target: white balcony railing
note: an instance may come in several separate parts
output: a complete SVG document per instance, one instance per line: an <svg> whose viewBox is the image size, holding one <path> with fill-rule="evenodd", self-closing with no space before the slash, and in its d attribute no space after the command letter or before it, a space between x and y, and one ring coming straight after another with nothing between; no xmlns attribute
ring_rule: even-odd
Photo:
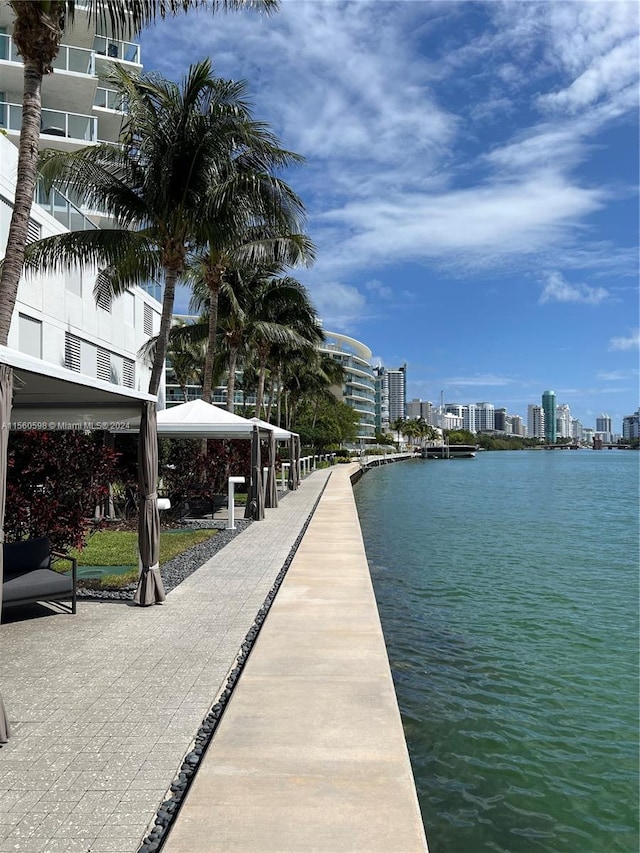
<svg viewBox="0 0 640 853"><path fill-rule="evenodd" d="M36 202L58 221L70 231L94 230L98 227L88 219L71 201L58 191L53 188L49 193L45 192L42 182L39 180L36 191Z"/></svg>
<svg viewBox="0 0 640 853"><path fill-rule="evenodd" d="M93 47L95 52L101 56L105 56L116 61L122 61L140 64L140 45L132 42L124 41L105 36L95 35Z"/></svg>
<svg viewBox="0 0 640 853"><path fill-rule="evenodd" d="M41 135L63 137L88 143L96 142L98 137L98 125L97 118L90 116L54 110L43 109L41 117ZM22 105L0 101L0 128L11 131L19 132L22 124Z"/></svg>
<svg viewBox="0 0 640 853"><path fill-rule="evenodd" d="M52 64L55 70L91 75L95 75L94 52L88 49L70 46L62 44ZM22 58L18 53L15 43L10 35L3 33L0 37L0 59L23 64Z"/></svg>
<svg viewBox="0 0 640 853"><path fill-rule="evenodd" d="M125 113L128 112L126 101L123 95L118 91L102 87L97 87L93 106Z"/></svg>

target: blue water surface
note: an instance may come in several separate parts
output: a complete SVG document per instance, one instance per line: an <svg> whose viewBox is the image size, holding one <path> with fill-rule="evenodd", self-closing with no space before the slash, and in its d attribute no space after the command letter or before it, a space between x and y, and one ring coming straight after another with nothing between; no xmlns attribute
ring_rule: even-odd
<svg viewBox="0 0 640 853"><path fill-rule="evenodd" d="M638 481L640 455L636 451L581 451L480 452L475 459L414 461L385 466L367 473L354 490L416 780L431 853L567 851L578 853L638 853L638 720L639 572Z"/></svg>

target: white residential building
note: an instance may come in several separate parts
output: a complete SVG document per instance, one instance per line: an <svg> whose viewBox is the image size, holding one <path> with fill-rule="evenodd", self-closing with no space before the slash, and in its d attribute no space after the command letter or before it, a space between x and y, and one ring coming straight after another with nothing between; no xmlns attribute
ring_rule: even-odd
<svg viewBox="0 0 640 853"><path fill-rule="evenodd" d="M544 411L541 405L529 404L528 407L528 415L527 428L528 436L543 439L545 438L545 422Z"/></svg>
<svg viewBox="0 0 640 853"><path fill-rule="evenodd" d="M72 270L56 275L25 275L21 280L7 346L92 378L146 392L151 368L137 355L142 344L159 330L161 306L155 299L136 286L112 302L105 293L97 304L93 294L96 270ZM67 29L52 74L45 76L42 85L42 129L39 147L71 151L102 141L117 142L124 114L115 92L103 82L115 60L133 69L141 69L139 45L111 38L108 28L100 32L88 26L88 10L84 3L76 3L74 29ZM0 128L5 132L0 135L0 256L4 255L13 205L17 167L17 148L21 125L24 66L12 39L13 13L6 0L0 0ZM99 211L82 210L55 190L47 199L39 189L31 213L29 236L31 240L72 230L84 230L110 224ZM162 408L163 387L158 400Z"/></svg>
<svg viewBox="0 0 640 853"><path fill-rule="evenodd" d="M557 437L567 438L572 437L572 420L570 411L570 407L566 404L559 404L556 408Z"/></svg>
<svg viewBox="0 0 640 853"><path fill-rule="evenodd" d="M495 428L495 409L493 404L488 402L479 402L475 404L475 432L493 431Z"/></svg>
<svg viewBox="0 0 640 853"><path fill-rule="evenodd" d="M373 369L371 365L372 351L364 344L343 334L325 331L325 342L319 346L319 350L330 355L343 366L345 373L342 387L331 388L337 398L343 401L357 412L360 419L357 440L369 442L374 441L376 429L376 384Z"/></svg>

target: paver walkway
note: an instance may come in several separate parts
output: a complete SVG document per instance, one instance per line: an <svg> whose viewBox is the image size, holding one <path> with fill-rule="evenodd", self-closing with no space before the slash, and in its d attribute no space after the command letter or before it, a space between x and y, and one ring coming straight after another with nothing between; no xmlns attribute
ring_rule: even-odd
<svg viewBox="0 0 640 853"><path fill-rule="evenodd" d="M141 608L122 603L79 601L77 615L53 615L9 623L0 627L0 685L13 730L11 741L0 750L0 853L135 853L169 787L200 724L223 685L246 634L324 486L329 472L321 470L311 475L260 522L253 524L171 593L163 606Z"/></svg>

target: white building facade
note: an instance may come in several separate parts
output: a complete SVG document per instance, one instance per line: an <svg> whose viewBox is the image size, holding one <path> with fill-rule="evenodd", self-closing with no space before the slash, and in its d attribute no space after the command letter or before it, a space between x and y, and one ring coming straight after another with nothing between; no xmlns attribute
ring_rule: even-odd
<svg viewBox="0 0 640 853"><path fill-rule="evenodd" d="M136 286L113 301L106 292L96 303L93 292L97 269L73 269L57 274L22 275L8 341L8 347L92 378L141 391L147 391L151 367L137 354L142 345L159 331L161 304ZM138 44L116 40L88 26L88 10L81 2L76 4L74 28L66 31L52 74L45 76L42 85L42 128L39 147L71 151L103 141L117 142L124 114L114 91L105 86L104 79L115 62L140 70L140 50ZM4 255L13 206L21 119L24 66L12 40L13 14L7 2L0 2L0 128L5 132L0 135L0 256ZM54 190L46 199L39 188L32 209L28 239L33 240L74 230L90 229L111 224L99 211L85 211ZM163 406L161 389L158 406Z"/></svg>
<svg viewBox="0 0 640 853"><path fill-rule="evenodd" d="M344 372L343 386L332 389L336 397L344 402L357 412L360 419L357 438L358 442L374 442L376 427L376 387L374 373L371 363L372 351L363 343L343 334L325 331L325 342L319 346L319 351L328 354L342 365Z"/></svg>

